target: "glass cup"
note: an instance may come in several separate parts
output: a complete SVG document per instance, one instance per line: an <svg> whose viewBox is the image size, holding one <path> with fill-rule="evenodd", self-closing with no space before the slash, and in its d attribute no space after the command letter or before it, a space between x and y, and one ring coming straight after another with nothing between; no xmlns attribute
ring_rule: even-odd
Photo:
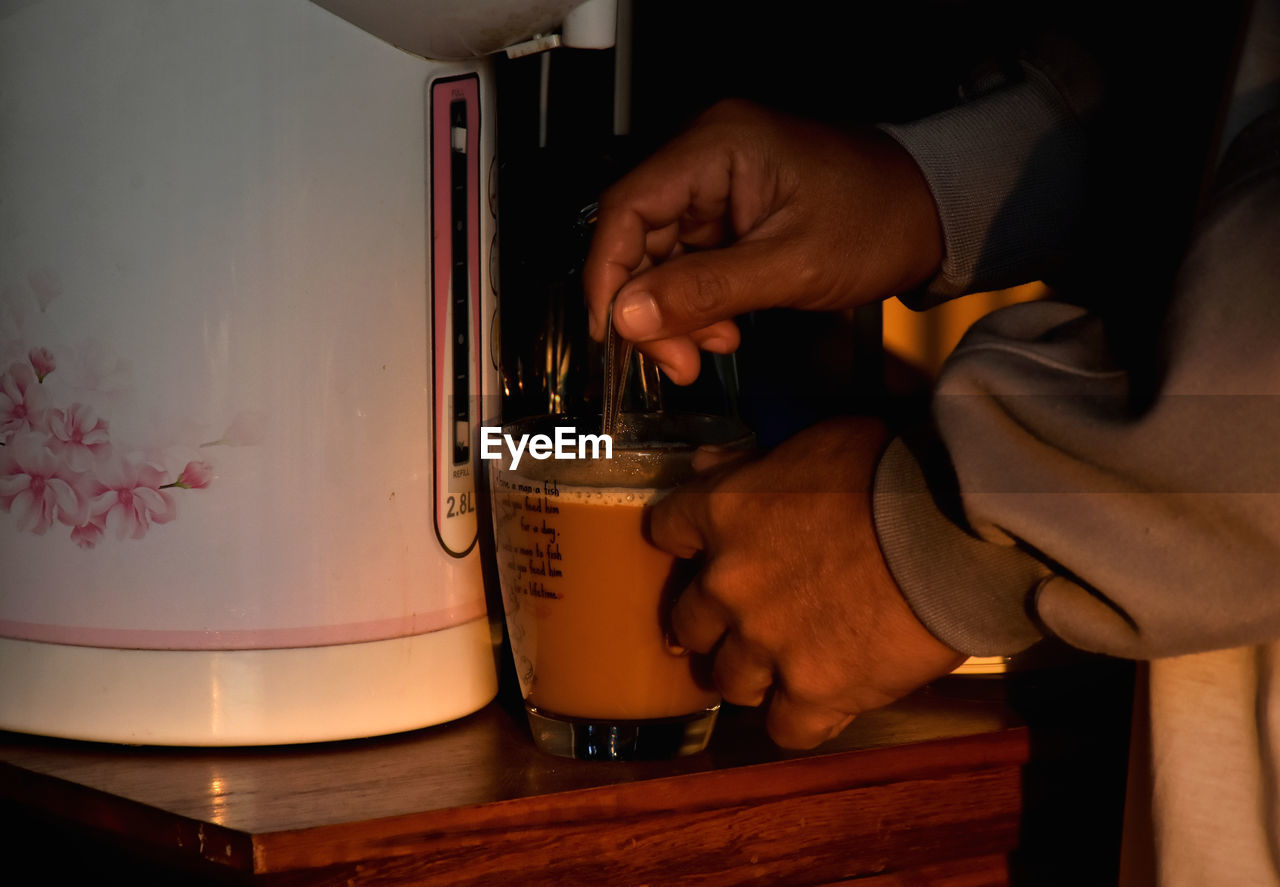
<svg viewBox="0 0 1280 887"><path fill-rule="evenodd" d="M625 414L612 441L612 458L591 458L591 438L600 431L600 420L547 415L502 426L514 445L536 446L538 434L553 444L565 443L558 454L535 460L527 447L518 462L504 439L499 460L491 463L490 474L498 569L509 634L524 703L535 742L544 751L564 757L612 760L663 759L702 751L710 737L721 700L706 674L700 674L701 657L673 654L666 642L666 624L672 596L680 590L682 562L648 543L643 532L644 507L693 473L691 459L699 445L748 446L751 436L739 422L726 417L657 414Z"/></svg>

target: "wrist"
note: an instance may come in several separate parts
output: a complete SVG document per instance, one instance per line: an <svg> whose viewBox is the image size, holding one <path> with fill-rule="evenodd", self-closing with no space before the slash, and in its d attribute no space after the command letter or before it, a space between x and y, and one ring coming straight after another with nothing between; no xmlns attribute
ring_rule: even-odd
<svg viewBox="0 0 1280 887"><path fill-rule="evenodd" d="M886 282L886 294L893 295L916 288L937 276L941 269L945 254L944 232L937 204L924 173L911 154L900 144L887 134L878 130L871 130L890 210L884 219L883 236L890 253L897 256L897 275Z"/></svg>
<svg viewBox="0 0 1280 887"><path fill-rule="evenodd" d="M1017 547L988 541L969 532L939 506L920 464L901 438L894 440L882 455L873 477L872 516L876 538L890 574L918 620L946 646L969 655L1005 655L1021 651L1042 637L1032 613L1032 602L1037 588L1051 573L1046 566Z"/></svg>

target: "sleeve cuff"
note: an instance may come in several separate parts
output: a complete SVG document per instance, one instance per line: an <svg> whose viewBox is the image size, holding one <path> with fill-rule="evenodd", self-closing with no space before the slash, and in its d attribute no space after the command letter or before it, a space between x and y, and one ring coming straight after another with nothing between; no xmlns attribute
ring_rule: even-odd
<svg viewBox="0 0 1280 887"><path fill-rule="evenodd" d="M883 124L879 127L912 155L931 189L943 228L945 255L940 274L924 290L902 297L909 307L923 309L960 294L1006 287L1042 277L1065 259L1084 203L1086 136L1078 116L1050 79L1032 66L1023 64L1024 79L922 120L900 125Z"/></svg>
<svg viewBox="0 0 1280 887"><path fill-rule="evenodd" d="M877 467L873 491L873 517L880 546L891 573L919 620L940 640L961 653L980 656L1007 655L1021 651L1043 636L1030 615L1030 604L1038 587L1051 573L1041 562L1015 547L986 542L966 532L943 514L930 492L919 463L900 437L890 444Z"/></svg>

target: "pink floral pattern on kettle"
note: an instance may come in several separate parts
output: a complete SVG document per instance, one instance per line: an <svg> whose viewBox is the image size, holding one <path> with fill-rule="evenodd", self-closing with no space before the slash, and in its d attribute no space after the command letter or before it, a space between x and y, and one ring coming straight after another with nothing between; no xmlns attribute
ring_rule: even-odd
<svg viewBox="0 0 1280 887"><path fill-rule="evenodd" d="M153 527L176 519L178 511L173 490L199 490L208 487L214 476L210 463L191 460L173 481L159 464L114 454L108 420L98 416L92 407L78 401L64 406L50 403L43 387L46 378L57 370L56 356L45 347L31 348L25 360L15 360L0 372L0 510L14 515L19 531L42 535L57 525L69 527L69 539L81 548L93 548L108 534L118 539L140 539Z"/></svg>

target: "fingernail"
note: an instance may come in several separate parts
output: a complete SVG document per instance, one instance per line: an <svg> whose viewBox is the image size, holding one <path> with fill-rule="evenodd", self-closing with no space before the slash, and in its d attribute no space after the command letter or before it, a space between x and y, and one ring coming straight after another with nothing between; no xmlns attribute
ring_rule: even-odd
<svg viewBox="0 0 1280 887"><path fill-rule="evenodd" d="M662 317L656 301L648 292L633 291L619 295L614 306L614 320L620 334L629 339L644 339L657 333L662 327Z"/></svg>
<svg viewBox="0 0 1280 887"><path fill-rule="evenodd" d="M603 340L602 322L593 314L589 314L589 334L592 339L599 341Z"/></svg>
<svg viewBox="0 0 1280 887"><path fill-rule="evenodd" d="M672 654L678 656L688 655L689 649L680 644L673 633L667 632L664 637L664 641L668 651Z"/></svg>

